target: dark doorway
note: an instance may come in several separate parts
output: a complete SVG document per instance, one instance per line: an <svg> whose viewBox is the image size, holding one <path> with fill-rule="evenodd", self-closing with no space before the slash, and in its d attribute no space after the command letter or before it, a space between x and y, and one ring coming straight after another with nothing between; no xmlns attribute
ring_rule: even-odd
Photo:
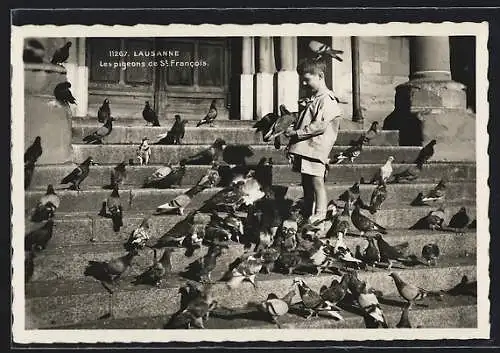
<svg viewBox="0 0 500 353"><path fill-rule="evenodd" d="M475 112L476 110L476 53L476 40L475 36L450 36L450 62L452 77L453 80L461 83L466 86L467 103L467 107L471 109Z"/></svg>

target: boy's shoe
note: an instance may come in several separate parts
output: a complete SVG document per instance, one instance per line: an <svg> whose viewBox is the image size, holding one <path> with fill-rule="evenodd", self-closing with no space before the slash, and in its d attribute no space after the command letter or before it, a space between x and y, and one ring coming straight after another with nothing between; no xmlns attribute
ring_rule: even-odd
<svg viewBox="0 0 500 353"><path fill-rule="evenodd" d="M320 221L324 220L326 216L320 215L315 214L315 215L310 216L307 223L312 225ZM315 228L320 234L325 232L325 222L322 222L315 226Z"/></svg>

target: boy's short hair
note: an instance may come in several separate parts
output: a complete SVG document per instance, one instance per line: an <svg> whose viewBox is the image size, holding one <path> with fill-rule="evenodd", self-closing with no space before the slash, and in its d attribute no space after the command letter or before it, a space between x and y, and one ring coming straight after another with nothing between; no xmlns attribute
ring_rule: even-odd
<svg viewBox="0 0 500 353"><path fill-rule="evenodd" d="M307 73L315 75L317 75L321 73L325 74L326 70L326 64L324 60L320 59L316 60L308 58L304 59L299 63L297 67L297 71L299 75L303 75Z"/></svg>

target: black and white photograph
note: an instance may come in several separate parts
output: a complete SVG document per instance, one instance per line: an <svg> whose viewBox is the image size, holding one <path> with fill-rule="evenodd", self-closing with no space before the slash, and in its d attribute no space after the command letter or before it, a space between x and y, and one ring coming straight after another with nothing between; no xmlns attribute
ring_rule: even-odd
<svg viewBox="0 0 500 353"><path fill-rule="evenodd" d="M488 30L486 23L406 24L391 23L380 25L254 25L121 27L14 26L12 43L13 85L12 160L14 335L21 342L126 342L290 340L453 339L489 337L488 212L487 100ZM21 174L21 153L24 157L24 178ZM24 230L24 258L20 235Z"/></svg>

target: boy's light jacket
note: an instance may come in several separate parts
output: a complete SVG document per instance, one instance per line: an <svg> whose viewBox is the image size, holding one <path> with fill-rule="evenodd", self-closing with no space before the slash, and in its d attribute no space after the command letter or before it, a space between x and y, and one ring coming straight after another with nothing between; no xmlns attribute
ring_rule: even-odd
<svg viewBox="0 0 500 353"><path fill-rule="evenodd" d="M336 141L339 129L340 121L342 112L332 91L328 90L320 91L310 99L299 115L294 127L297 132L297 136L290 139L289 152L297 155L306 157L320 161L326 164L330 153Z"/></svg>

